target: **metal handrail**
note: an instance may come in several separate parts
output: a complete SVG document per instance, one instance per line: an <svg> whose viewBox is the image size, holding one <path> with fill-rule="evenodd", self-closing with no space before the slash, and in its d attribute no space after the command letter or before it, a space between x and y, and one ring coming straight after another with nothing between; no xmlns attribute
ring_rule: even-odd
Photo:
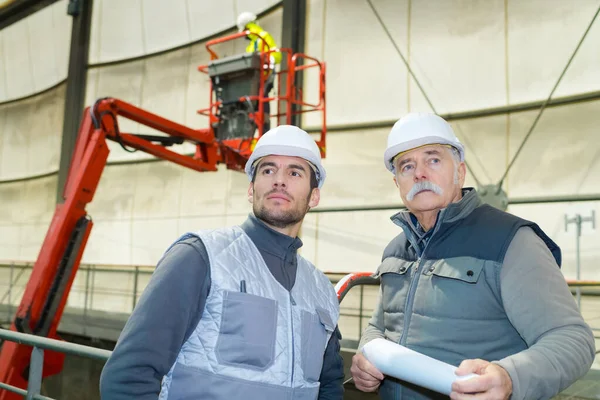
<svg viewBox="0 0 600 400"><path fill-rule="evenodd" d="M90 358L106 362L112 353L111 351L62 341L13 331L4 329L0 329L0 339L26 345L32 346L33 348L30 359L29 377L27 390L0 382L0 389L2 389L25 396L27 400L33 399L44 400L52 400L54 399L40 395L43 366L44 354L44 350L50 350L72 355Z"/></svg>

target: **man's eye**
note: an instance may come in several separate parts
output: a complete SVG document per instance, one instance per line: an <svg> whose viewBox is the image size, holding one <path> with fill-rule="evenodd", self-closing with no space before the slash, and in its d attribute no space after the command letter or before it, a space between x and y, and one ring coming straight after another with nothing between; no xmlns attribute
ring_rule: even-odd
<svg viewBox="0 0 600 400"><path fill-rule="evenodd" d="M413 167L411 164L406 164L402 167L401 171L404 172L410 171Z"/></svg>
<svg viewBox="0 0 600 400"><path fill-rule="evenodd" d="M441 160L438 158L433 158L428 161L432 164L436 164L440 163Z"/></svg>
<svg viewBox="0 0 600 400"><path fill-rule="evenodd" d="M266 168L264 169L263 169L262 173L265 175L271 174L274 171L270 168Z"/></svg>
<svg viewBox="0 0 600 400"><path fill-rule="evenodd" d="M301 176L299 172L295 171L293 171L292 170L291 175L297 177Z"/></svg>

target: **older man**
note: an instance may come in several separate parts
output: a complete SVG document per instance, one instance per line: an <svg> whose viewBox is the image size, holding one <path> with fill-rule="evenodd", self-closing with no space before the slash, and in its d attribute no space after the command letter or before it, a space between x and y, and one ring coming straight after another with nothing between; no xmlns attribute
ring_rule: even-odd
<svg viewBox="0 0 600 400"><path fill-rule="evenodd" d="M435 114L409 114L395 124L388 138L388 147L385 152L385 165L394 175L394 181L408 210L397 213L391 219L404 230L385 249L377 274L381 279L379 301L358 348L375 338L384 338L458 367L457 374L475 373L481 376L452 384L451 399L546 399L555 395L587 372L594 358L595 350L593 333L583 319L559 269L561 259L560 248L535 224L483 204L473 188L462 188L465 178L464 149L448 123ZM360 352L354 356L351 370L356 386L363 391L379 390L382 399L436 398L440 395L381 374Z"/></svg>

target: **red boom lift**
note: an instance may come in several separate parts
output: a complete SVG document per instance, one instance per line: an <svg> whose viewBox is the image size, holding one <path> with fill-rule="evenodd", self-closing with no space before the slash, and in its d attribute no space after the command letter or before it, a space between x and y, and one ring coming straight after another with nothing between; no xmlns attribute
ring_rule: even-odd
<svg viewBox="0 0 600 400"><path fill-rule="evenodd" d="M106 139L118 142L125 149L141 150L157 157L201 172L216 171L218 164L225 164L227 168L242 171L257 139L263 134L264 106L266 102L277 101L277 113L270 115L282 123L291 124L293 115L309 112L321 113L321 132L317 144L325 157L326 122L325 117L325 65L316 59L289 49L269 50L265 42L264 51L220 58L212 47L227 41L243 38L249 32L242 32L208 42L206 46L212 61L198 70L209 75L211 83L209 107L197 112L209 118L209 128L193 129L176 123L117 99L109 98L100 99L84 112L64 191L64 203L57 205L54 215L11 326L11 330L58 339L57 329L93 223L86 211L86 205L92 200L108 158L109 150ZM24 388L27 384L31 347L7 341L2 346L0 353L0 382ZM304 102L301 89L295 86L295 76L310 68L318 71L318 101L313 104ZM126 133L119 131L118 117L127 118L166 134L158 136ZM59 373L62 369L65 354L45 351L43 377ZM275 74L278 90L274 97L265 97L263 89L270 73ZM269 70L269 56L274 51L280 51L284 62L279 72ZM194 143L196 150L194 155L178 153L167 148L184 142ZM19 395L0 389L0 400L19 399Z"/></svg>

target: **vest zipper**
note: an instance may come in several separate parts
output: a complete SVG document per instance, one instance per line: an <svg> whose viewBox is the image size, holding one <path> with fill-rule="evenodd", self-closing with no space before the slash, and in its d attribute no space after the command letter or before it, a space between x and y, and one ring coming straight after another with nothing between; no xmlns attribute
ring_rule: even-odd
<svg viewBox="0 0 600 400"><path fill-rule="evenodd" d="M414 294L416 291L417 286L420 275L422 257L417 258L417 265L414 271L414 276L411 280L409 287L409 292L405 304L403 331L400 340L399 344L405 345L406 339L408 328L412 314L412 308L414 301Z"/></svg>
<svg viewBox="0 0 600 400"><path fill-rule="evenodd" d="M290 321L291 325L292 347L292 357L291 362L292 360L291 373L291 387L293 391L294 374L295 358L295 352L294 331L293 308L296 304L290 290L289 294L290 300Z"/></svg>
<svg viewBox="0 0 600 400"><path fill-rule="evenodd" d="M400 339L399 344L404 345L406 344L408 330L410 322L412 315L412 309L414 302L414 297L418 283L421 273L422 262L425 258L425 252L428 246L431 242L434 236L438 230L441 223L437 223L430 237L417 260L417 264L416 268L414 272L415 276L411 280L409 287L409 292L405 303L404 318L403 331Z"/></svg>

